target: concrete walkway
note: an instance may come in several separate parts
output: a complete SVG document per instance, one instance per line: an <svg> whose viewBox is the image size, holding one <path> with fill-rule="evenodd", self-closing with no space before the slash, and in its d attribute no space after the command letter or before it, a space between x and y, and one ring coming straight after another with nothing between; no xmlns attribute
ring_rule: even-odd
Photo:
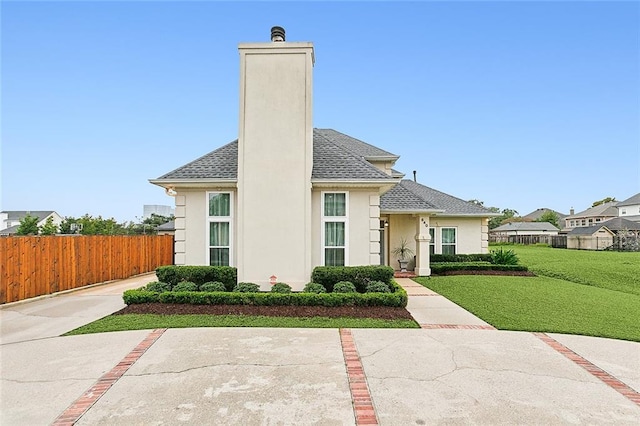
<svg viewBox="0 0 640 426"><path fill-rule="evenodd" d="M431 329L444 328L487 329L495 329L492 326L470 313L451 301L440 295L408 278L395 278L396 282L406 290L409 297L408 300L407 309L422 328L427 328Z"/></svg>
<svg viewBox="0 0 640 426"><path fill-rule="evenodd" d="M639 343L581 336L453 328L413 329L307 329L207 328L132 331L68 337L49 337L60 331L65 332L121 306L108 298L128 287L136 287L151 279L142 278L141 282L116 283L73 294L49 298L1 309L2 319L0 425L82 425L176 424L267 425L319 424L324 425L380 424L387 425L428 424L597 424L636 425L640 423L640 347ZM418 321L424 324L476 326L475 320L442 302L442 316L431 315L420 300L437 300L441 296L417 296L428 292L403 281L410 292L411 313L428 315ZM31 316L23 324L36 330L20 332L18 321L5 328L5 314Z"/></svg>
<svg viewBox="0 0 640 426"><path fill-rule="evenodd" d="M59 336L64 333L113 313L125 307L121 294L126 290L140 287L151 281L156 281L155 273L149 273L105 284L97 285L60 294L40 297L24 301L0 305L0 344L20 342Z"/></svg>

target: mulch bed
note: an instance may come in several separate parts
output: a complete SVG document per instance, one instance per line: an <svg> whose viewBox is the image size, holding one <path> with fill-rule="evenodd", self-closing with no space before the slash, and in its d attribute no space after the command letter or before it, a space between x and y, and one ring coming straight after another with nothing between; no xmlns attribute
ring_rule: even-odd
<svg viewBox="0 0 640 426"><path fill-rule="evenodd" d="M482 270L478 271L472 270L461 270L457 271L448 271L436 274L432 274L432 276L458 275L484 275L507 276L527 276L531 277L536 276L533 272L529 271L511 271L489 270Z"/></svg>
<svg viewBox="0 0 640 426"><path fill-rule="evenodd" d="M200 305L152 303L130 305L113 314L149 314L172 315L197 314L216 315L241 315L287 317L328 317L335 318L344 317L390 319L413 319L411 315L405 308L395 307L364 307L350 306L334 307L312 306L263 306L241 305Z"/></svg>

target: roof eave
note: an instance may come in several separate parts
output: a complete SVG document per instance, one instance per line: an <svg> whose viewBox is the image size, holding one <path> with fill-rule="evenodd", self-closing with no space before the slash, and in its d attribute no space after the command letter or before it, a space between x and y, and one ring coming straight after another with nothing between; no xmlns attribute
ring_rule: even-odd
<svg viewBox="0 0 640 426"><path fill-rule="evenodd" d="M447 213L446 211L442 211L445 213L439 216L456 217L498 217L502 215L499 213Z"/></svg>
<svg viewBox="0 0 640 426"><path fill-rule="evenodd" d="M441 213L445 210L433 209L381 209L380 212L382 214L432 214Z"/></svg>
<svg viewBox="0 0 640 426"><path fill-rule="evenodd" d="M217 187L232 188L237 186L237 179L222 179L200 178L193 179L149 179L150 183L167 189L192 188L204 188Z"/></svg>
<svg viewBox="0 0 640 426"><path fill-rule="evenodd" d="M393 161L393 162L397 161L400 157L395 155L384 156L380 156L375 155L371 156L364 156L364 159L371 162L371 161L376 162L384 162Z"/></svg>

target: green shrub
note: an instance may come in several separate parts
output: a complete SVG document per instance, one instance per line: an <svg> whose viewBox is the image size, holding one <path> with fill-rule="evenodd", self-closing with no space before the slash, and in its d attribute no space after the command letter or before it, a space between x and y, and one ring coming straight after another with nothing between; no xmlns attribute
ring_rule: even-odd
<svg viewBox="0 0 640 426"><path fill-rule="evenodd" d="M451 262L476 262L480 261L485 262L490 262L492 257L491 253L485 253L481 254L479 253L477 254L458 254L454 255L440 254L434 254L430 255L430 262L434 263Z"/></svg>
<svg viewBox="0 0 640 426"><path fill-rule="evenodd" d="M221 282L206 282L200 286L200 291L207 292L222 292L226 291L226 289L225 285Z"/></svg>
<svg viewBox="0 0 640 426"><path fill-rule="evenodd" d="M351 266L345 267L325 266L321 266L314 268L311 279L312 282L323 285L328 292L332 292L335 284L341 281L348 281L354 284L358 292L364 293L366 290L366 285L372 281L381 281L385 283L390 283L393 278L394 270L390 266L369 265L365 266Z"/></svg>
<svg viewBox="0 0 640 426"><path fill-rule="evenodd" d="M292 291L292 287L285 283L276 283L272 286L271 291L273 293L280 293L284 294L293 292Z"/></svg>
<svg viewBox="0 0 640 426"><path fill-rule="evenodd" d="M156 282L151 282L146 285L147 286L143 288L147 290L147 291L161 293L166 291L170 291L171 289L170 285L167 283L155 281Z"/></svg>
<svg viewBox="0 0 640 426"><path fill-rule="evenodd" d="M182 281L173 287L172 291L178 292L181 291L198 291L198 287L196 283L188 281Z"/></svg>
<svg viewBox="0 0 640 426"><path fill-rule="evenodd" d="M189 281L201 285L207 282L223 282L227 291L231 291L237 283L237 269L233 267L221 266L207 266L169 265L156 268L156 275L159 281L168 283L172 288L181 281Z"/></svg>
<svg viewBox="0 0 640 426"><path fill-rule="evenodd" d="M487 262L454 262L450 263L431 263L430 267L433 274L440 274L452 271L488 271L492 270L501 271L528 271L528 267L521 265L498 265Z"/></svg>
<svg viewBox="0 0 640 426"><path fill-rule="evenodd" d="M341 281L337 283L336 283L333 288L333 293L353 293L357 292L356 288L354 284L348 281Z"/></svg>
<svg viewBox="0 0 640 426"><path fill-rule="evenodd" d="M126 305L160 302L159 294L167 294L170 292L160 293L144 290L126 290L123 294L123 300Z"/></svg>
<svg viewBox="0 0 640 426"><path fill-rule="evenodd" d="M238 283L233 289L233 292L240 293L250 293L259 292L259 287L257 284L253 283L245 282L240 282L242 283Z"/></svg>
<svg viewBox="0 0 640 426"><path fill-rule="evenodd" d="M315 293L317 294L322 293L326 293L327 291L325 287L320 284L312 282L310 282L305 285L303 292L308 293Z"/></svg>
<svg viewBox="0 0 640 426"><path fill-rule="evenodd" d="M391 291L389 287L386 283L379 281L373 281L369 283L368 283L366 287L366 293L387 293L391 292Z"/></svg>
<svg viewBox="0 0 640 426"><path fill-rule="evenodd" d="M491 251L491 263L499 265L517 265L519 260L518 257L514 251L510 249L508 250L503 250L501 247L500 249Z"/></svg>

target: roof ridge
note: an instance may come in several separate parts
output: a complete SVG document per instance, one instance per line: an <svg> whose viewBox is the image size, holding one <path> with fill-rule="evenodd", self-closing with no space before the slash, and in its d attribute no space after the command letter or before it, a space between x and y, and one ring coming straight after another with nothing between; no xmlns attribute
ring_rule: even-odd
<svg viewBox="0 0 640 426"><path fill-rule="evenodd" d="M321 128L314 128L314 130L323 131L331 131L354 140L369 147L373 148L377 150L385 152L391 156L399 158L399 156L379 147L364 141L331 128L319 129ZM353 154L361 157L366 158L367 156L362 155L346 147L342 147L347 150ZM371 157L385 157L387 156L373 155Z"/></svg>

